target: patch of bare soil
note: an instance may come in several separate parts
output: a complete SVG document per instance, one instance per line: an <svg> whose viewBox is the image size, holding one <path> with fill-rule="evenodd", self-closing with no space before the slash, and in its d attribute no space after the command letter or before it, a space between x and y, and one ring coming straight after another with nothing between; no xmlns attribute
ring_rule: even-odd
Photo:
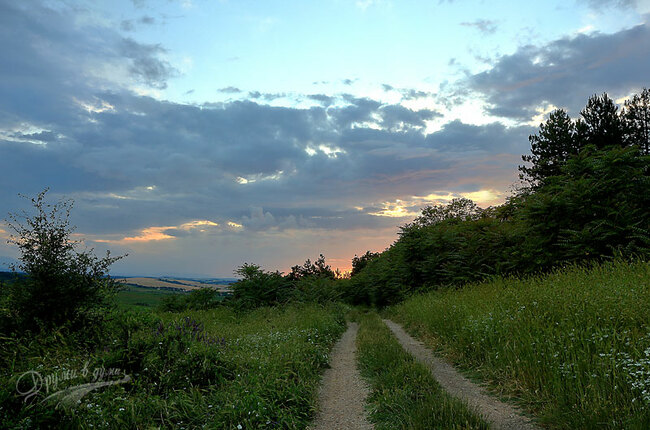
<svg viewBox="0 0 650 430"><path fill-rule="evenodd" d="M374 428L367 420L364 406L368 391L360 376L356 363L356 346L355 342L359 325L351 322L348 329L334 347L331 354L330 368L325 371L319 394L319 411L314 422L310 428L314 430L367 429Z"/></svg>

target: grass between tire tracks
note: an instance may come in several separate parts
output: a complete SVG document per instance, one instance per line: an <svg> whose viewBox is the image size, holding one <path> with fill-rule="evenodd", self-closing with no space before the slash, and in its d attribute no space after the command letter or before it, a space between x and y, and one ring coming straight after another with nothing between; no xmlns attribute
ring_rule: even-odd
<svg viewBox="0 0 650 430"><path fill-rule="evenodd" d="M369 382L371 392L367 400L370 406L370 419L377 429L487 429L488 425L478 416L470 411L463 402L448 395L440 386L426 367L416 362L412 356L402 349L397 340L374 311L359 316L360 326L357 339L358 359L362 376Z"/></svg>
<svg viewBox="0 0 650 430"><path fill-rule="evenodd" d="M570 267L545 276L522 279L496 279L489 282L415 296L387 311L391 319L401 323L412 333L465 369L484 380L499 394L517 398L544 423L553 428L607 428L650 429L650 283L650 264L642 262L628 263L615 261L589 268Z"/></svg>

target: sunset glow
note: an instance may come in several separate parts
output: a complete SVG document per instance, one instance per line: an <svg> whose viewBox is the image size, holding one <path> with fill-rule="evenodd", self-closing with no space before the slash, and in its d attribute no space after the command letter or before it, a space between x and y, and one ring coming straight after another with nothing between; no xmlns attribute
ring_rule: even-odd
<svg viewBox="0 0 650 430"><path fill-rule="evenodd" d="M519 181L517 168L530 149L529 137L556 107L576 118L590 95L606 92L619 104L648 84L650 27L648 0L551 2L473 1L464 2L330 1L297 3L275 0L258 3L196 0L0 1L0 55L7 67L0 67L0 166L4 178L0 190L0 219L26 205L18 193L31 197L49 186L49 199L73 198L72 223L89 248L130 255L116 263L115 271L126 274L231 275L244 261L282 271L323 254L333 267L348 271L354 254L383 250L397 238L399 227L417 217L425 206L449 203L453 198L468 197L482 208L502 204ZM4 240L0 242L0 261L14 261L18 251Z"/></svg>

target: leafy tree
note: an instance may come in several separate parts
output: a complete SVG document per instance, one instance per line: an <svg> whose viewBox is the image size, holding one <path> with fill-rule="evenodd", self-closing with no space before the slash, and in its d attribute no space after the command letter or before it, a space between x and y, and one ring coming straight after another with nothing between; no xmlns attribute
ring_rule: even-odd
<svg viewBox="0 0 650 430"><path fill-rule="evenodd" d="M178 312L186 310L205 310L217 307L220 303L217 292L214 288L205 287L191 291L185 294L171 294L163 297L159 306L160 310L171 312Z"/></svg>
<svg viewBox="0 0 650 430"><path fill-rule="evenodd" d="M66 200L51 204L45 203L46 189L35 198L30 199L35 213L10 214L7 223L13 232L8 242L17 246L20 253L20 264L12 270L19 269L27 276L10 284L10 288L6 292L6 302L12 318L22 329L32 330L64 325L74 328L101 321L119 287L108 275L109 267L123 256L111 257L109 251L104 258L99 258L93 254L93 250L77 251L79 242L72 240L74 228L70 226L69 217L73 204L73 200Z"/></svg>
<svg viewBox="0 0 650 430"><path fill-rule="evenodd" d="M523 246L537 257L534 263L536 267L546 269L560 262L608 258L618 253L628 257L633 255L650 256L650 214L647 209L650 205L650 177L644 174L650 161L650 156L639 157L636 148L612 148L607 151L599 151L590 145L577 156L569 160L563 171L564 175L555 177L543 188L531 196L521 210L521 219L526 225L527 239Z"/></svg>
<svg viewBox="0 0 650 430"><path fill-rule="evenodd" d="M357 274L365 267L366 267L369 262L378 257L381 253L370 252L372 251L366 251L366 253L359 257L360 256L355 255L352 260L352 265L351 276L355 276Z"/></svg>
<svg viewBox="0 0 650 430"><path fill-rule="evenodd" d="M233 293L229 301L239 308L244 309L251 309L262 306L269 306L276 305L288 302L291 298L293 287L292 283L279 272L268 272L263 270L259 265L246 263L234 272L243 278L232 284Z"/></svg>
<svg viewBox="0 0 650 430"><path fill-rule="evenodd" d="M640 94L636 94L630 99L625 102L622 115L625 126L625 143L628 145L637 145L643 155L650 155L650 91L645 87Z"/></svg>
<svg viewBox="0 0 650 430"><path fill-rule="evenodd" d="M577 154L578 148L576 141L576 126L564 109L559 109L552 112L546 122L541 124L539 133L529 136L531 147L531 155L522 155L523 161L531 163L532 167L519 166L521 179L534 186L543 184L546 178L560 174L561 168L569 157Z"/></svg>
<svg viewBox="0 0 650 430"><path fill-rule="evenodd" d="M334 279L336 275L329 265L328 266L322 253L319 257L313 264L308 258L302 266L298 265L292 267L290 272L287 276L289 280L295 281L305 277L324 277Z"/></svg>
<svg viewBox="0 0 650 430"><path fill-rule="evenodd" d="M419 228L437 224L443 221L450 220L463 221L477 219L481 217L482 209L475 204L472 200L465 198L454 198L446 205L439 205L427 206L421 210L421 215L416 218L413 222L401 227L402 233L414 228Z"/></svg>
<svg viewBox="0 0 650 430"><path fill-rule="evenodd" d="M622 120L618 113L618 108L612 99L604 92L602 96L594 95L589 99L587 105L580 113L581 117L576 126L580 148L587 145L593 145L596 149L601 150L613 146L624 146L624 125Z"/></svg>

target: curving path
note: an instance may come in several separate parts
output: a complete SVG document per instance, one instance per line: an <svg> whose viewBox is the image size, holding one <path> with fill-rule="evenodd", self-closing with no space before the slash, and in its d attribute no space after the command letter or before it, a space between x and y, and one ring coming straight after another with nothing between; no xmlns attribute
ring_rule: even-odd
<svg viewBox="0 0 650 430"><path fill-rule="evenodd" d="M502 402L490 395L481 387L473 383L463 376L451 365L445 361L434 356L431 351L420 342L410 336L400 325L389 320L383 320L397 338L404 349L414 356L417 360L427 365L442 387L450 394L467 402L469 406L483 416L493 429L514 430L540 430L528 417L521 415L518 409L511 405Z"/></svg>

